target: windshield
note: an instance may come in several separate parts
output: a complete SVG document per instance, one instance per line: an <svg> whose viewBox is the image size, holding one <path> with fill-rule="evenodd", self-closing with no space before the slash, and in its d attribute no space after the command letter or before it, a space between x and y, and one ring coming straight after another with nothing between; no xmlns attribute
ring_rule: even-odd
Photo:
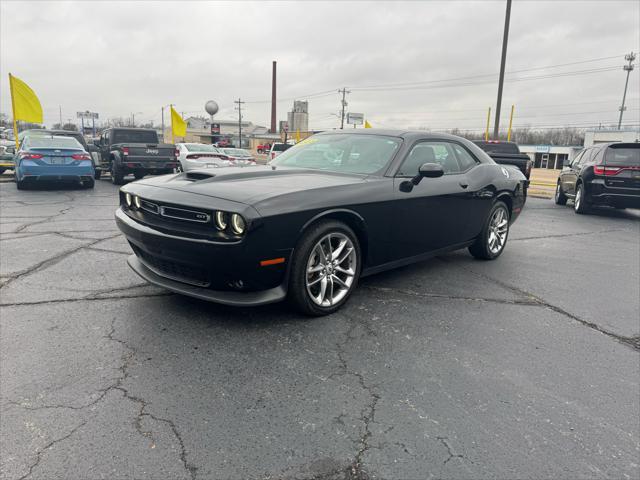
<svg viewBox="0 0 640 480"><path fill-rule="evenodd" d="M401 138L364 134L328 134L311 137L297 144L281 154L272 161L271 165L296 167L348 173L365 174L373 174L386 168L401 144Z"/></svg>
<svg viewBox="0 0 640 480"><path fill-rule="evenodd" d="M112 144L125 143L139 143L158 144L158 139L156 131L135 130L114 130Z"/></svg>
<svg viewBox="0 0 640 480"><path fill-rule="evenodd" d="M184 145L188 151L193 152L218 152L217 148L210 144L184 144Z"/></svg>
<svg viewBox="0 0 640 480"><path fill-rule="evenodd" d="M272 149L273 151L277 151L281 152L287 150L291 145L280 143L275 143L274 145L273 143Z"/></svg>
<svg viewBox="0 0 640 480"><path fill-rule="evenodd" d="M239 156L251 156L249 153L241 149L229 148L225 148L224 147L223 152L230 155Z"/></svg>
<svg viewBox="0 0 640 480"><path fill-rule="evenodd" d="M47 137L37 135L39 136L31 136L26 138L25 143L28 148L42 148L65 149L75 149L82 150L83 148L78 141L71 137Z"/></svg>

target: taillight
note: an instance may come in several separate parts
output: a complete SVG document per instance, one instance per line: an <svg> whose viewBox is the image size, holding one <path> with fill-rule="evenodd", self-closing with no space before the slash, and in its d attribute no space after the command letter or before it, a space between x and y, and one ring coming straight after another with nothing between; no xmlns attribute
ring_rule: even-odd
<svg viewBox="0 0 640 480"><path fill-rule="evenodd" d="M122 147L122 152L124 156L129 155L129 147Z"/></svg>
<svg viewBox="0 0 640 480"><path fill-rule="evenodd" d="M179 157L180 154L180 150L176 148L174 151L174 153L175 157Z"/></svg>
<svg viewBox="0 0 640 480"><path fill-rule="evenodd" d="M271 155L271 159L274 159L275 157L275 152L272 152Z"/></svg>
<svg viewBox="0 0 640 480"><path fill-rule="evenodd" d="M38 154L26 152L24 152L19 155L20 160L21 159L39 159L43 158L43 155L42 154Z"/></svg>
<svg viewBox="0 0 640 480"><path fill-rule="evenodd" d="M612 176L618 174L621 170L622 172L623 168L617 167L603 166L597 165L593 167L593 172L597 175Z"/></svg>
<svg viewBox="0 0 640 480"><path fill-rule="evenodd" d="M71 158L75 160L91 160L91 157L87 154L74 154L70 156L72 157Z"/></svg>

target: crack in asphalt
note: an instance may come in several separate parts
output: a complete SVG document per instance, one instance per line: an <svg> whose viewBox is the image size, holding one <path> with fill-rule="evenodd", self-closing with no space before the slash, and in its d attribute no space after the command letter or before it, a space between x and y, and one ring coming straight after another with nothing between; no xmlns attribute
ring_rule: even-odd
<svg viewBox="0 0 640 480"><path fill-rule="evenodd" d="M128 256L132 255L133 252L126 252L110 249L94 247L85 247L85 249L100 252L104 252L122 255L126 255Z"/></svg>
<svg viewBox="0 0 640 480"><path fill-rule="evenodd" d="M78 430L85 425L88 421L86 420L81 423L75 427L66 435L57 439L53 440L46 445L41 449L36 452L36 458L35 462L31 464L28 468L28 472L17 480L24 480L30 476L35 468L39 465L42 458L43 453L49 449L53 446L69 438Z"/></svg>
<svg viewBox="0 0 640 480"><path fill-rule="evenodd" d="M563 238L570 237L591 235L607 233L618 231L625 231L628 229L619 228L615 229L612 229L596 231L586 232L582 232L562 234L554 234L539 236L534 236L518 238L510 238L509 241L516 241L535 240L553 238Z"/></svg>
<svg viewBox="0 0 640 480"><path fill-rule="evenodd" d="M613 339L622 344L635 350L640 350L640 335L631 337L620 335L596 324L596 323L583 319L559 306L552 304L540 297L530 292L508 284L492 277L486 274L473 271L466 267L460 265L460 268L477 275L500 286L517 294L531 298L535 305L547 308L559 314L569 318L589 328L599 332ZM450 263L450 261L441 257L437 257L445 262Z"/></svg>
<svg viewBox="0 0 640 480"><path fill-rule="evenodd" d="M88 296L79 298L57 299L28 302L0 303L0 307L14 307L40 305L80 302L85 301L105 301L121 299L149 298L176 295L173 293L168 291L155 293L143 294L120 295L116 297L111 297L105 296L99 297L95 295L104 295L108 293L112 293L111 291L106 291L95 294L91 294ZM136 288L140 286L130 287L123 288L123 290L131 288ZM114 289L114 293L119 289Z"/></svg>
<svg viewBox="0 0 640 480"><path fill-rule="evenodd" d="M465 457L461 454L457 454L453 453L453 451L449 443L448 444L448 439L449 438L445 437L438 436L437 439L444 445L447 450L449 456L448 458L444 460L443 464L447 464L451 459L456 458L465 459Z"/></svg>
<svg viewBox="0 0 640 480"><path fill-rule="evenodd" d="M56 214L45 217L39 217L43 219L32 222L24 224L13 232L11 233L21 233L24 229L40 224L45 223L57 217L64 215L65 213L73 208L73 206L69 206L60 210Z"/></svg>
<svg viewBox="0 0 640 480"><path fill-rule="evenodd" d="M0 287L0 290L18 279L32 274L49 267L55 265L74 253L98 243L102 241L112 239L118 237L120 233L108 237L90 241L86 244L64 252L37 263L29 268L15 274L4 276L2 276L8 280Z"/></svg>
<svg viewBox="0 0 640 480"><path fill-rule="evenodd" d="M360 285L360 288L365 288L370 290L388 293L396 293L408 296L424 298L438 298L445 299L484 302L512 305L535 306L539 305L539 302L532 300L504 299L465 296L442 294L423 292L419 292L407 289L403 289L390 287L380 287L369 285Z"/></svg>

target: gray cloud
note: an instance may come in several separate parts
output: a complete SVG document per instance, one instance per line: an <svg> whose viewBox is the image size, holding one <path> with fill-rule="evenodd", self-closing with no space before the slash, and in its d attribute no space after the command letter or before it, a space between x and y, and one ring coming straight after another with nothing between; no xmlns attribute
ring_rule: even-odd
<svg viewBox="0 0 640 480"><path fill-rule="evenodd" d="M4 2L0 3L1 111L10 111L7 72L12 72L35 88L44 106L46 124L56 122L61 104L64 118L73 118L78 110L91 109L106 117L135 115L138 119L160 121L160 107L171 102L187 114L202 114L205 100L212 98L221 104L220 118L236 118L232 100L262 101L269 100L271 60L278 60L279 98L304 97L308 94L332 89L336 93L310 99L310 128L336 127L339 98L337 89L344 86L354 89L348 98L351 110L364 113L373 125L390 127L483 128L487 106L495 107L496 84L494 76L424 85L419 89L369 91L356 89L362 86L439 80L496 73L498 69L505 7L504 1L402 2L149 2ZM615 121L624 83L623 53L640 49L639 2L514 1L507 69L511 71L617 55L614 59L510 75L514 78L613 66L620 69L598 73L506 83L502 119L512 103L516 103L516 124L551 125ZM626 120L638 123L639 69L633 71ZM268 126L270 106L268 102L246 104L245 119ZM292 101L278 103L278 117L284 119Z"/></svg>

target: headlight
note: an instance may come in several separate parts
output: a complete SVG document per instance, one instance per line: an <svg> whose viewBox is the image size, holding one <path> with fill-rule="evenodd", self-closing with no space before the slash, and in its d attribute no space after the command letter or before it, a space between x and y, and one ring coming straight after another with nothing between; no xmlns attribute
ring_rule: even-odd
<svg viewBox="0 0 640 480"><path fill-rule="evenodd" d="M140 209L141 207L141 200L139 196L134 196L133 199L134 203L136 207L136 208Z"/></svg>
<svg viewBox="0 0 640 480"><path fill-rule="evenodd" d="M228 224L228 217L226 212L218 211L216 211L215 216L215 221L216 227L220 230L225 230Z"/></svg>
<svg viewBox="0 0 640 480"><path fill-rule="evenodd" d="M244 233L245 227L246 225L244 219L238 214L235 213L231 215L231 223L232 229L236 234L240 234Z"/></svg>
<svg viewBox="0 0 640 480"><path fill-rule="evenodd" d="M125 200L128 207L131 207L132 205L132 197L130 193L125 193Z"/></svg>

